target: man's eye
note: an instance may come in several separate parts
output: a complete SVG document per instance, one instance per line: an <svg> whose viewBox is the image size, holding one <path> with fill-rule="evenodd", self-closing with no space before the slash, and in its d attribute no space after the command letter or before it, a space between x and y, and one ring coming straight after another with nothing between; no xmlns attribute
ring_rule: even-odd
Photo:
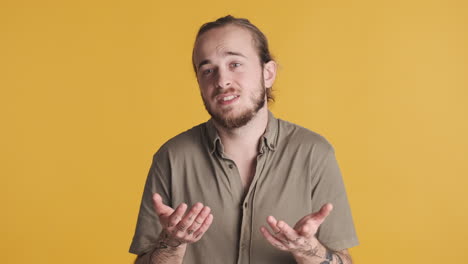
<svg viewBox="0 0 468 264"><path fill-rule="evenodd" d="M233 63L232 62L231 67L236 68L242 65L239 63Z"/></svg>
<svg viewBox="0 0 468 264"><path fill-rule="evenodd" d="M213 69L206 69L202 71L203 75L207 75L213 72Z"/></svg>

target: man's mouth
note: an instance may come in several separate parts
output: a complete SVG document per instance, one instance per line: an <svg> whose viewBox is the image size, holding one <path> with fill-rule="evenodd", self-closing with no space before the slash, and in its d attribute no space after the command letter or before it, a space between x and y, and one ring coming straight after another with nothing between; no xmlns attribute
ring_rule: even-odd
<svg viewBox="0 0 468 264"><path fill-rule="evenodd" d="M221 100L225 102L228 101L229 101L240 96L235 95L230 95L228 96L222 97Z"/></svg>
<svg viewBox="0 0 468 264"><path fill-rule="evenodd" d="M216 97L216 101L218 104L225 105L229 105L232 103L236 102L240 97L240 95L238 95L230 93L231 94L223 94L219 95Z"/></svg>

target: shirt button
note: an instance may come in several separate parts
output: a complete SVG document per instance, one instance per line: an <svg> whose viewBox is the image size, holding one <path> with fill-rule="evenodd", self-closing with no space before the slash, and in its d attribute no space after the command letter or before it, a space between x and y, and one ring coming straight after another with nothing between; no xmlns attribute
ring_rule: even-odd
<svg viewBox="0 0 468 264"><path fill-rule="evenodd" d="M245 203L244 204L244 208L247 208L248 204L247 202Z"/></svg>
<svg viewBox="0 0 468 264"><path fill-rule="evenodd" d="M233 169L234 166L231 164L230 164L227 166L231 169Z"/></svg>
<svg viewBox="0 0 468 264"><path fill-rule="evenodd" d="M274 148L274 144L272 143L270 143L270 147L273 148Z"/></svg>

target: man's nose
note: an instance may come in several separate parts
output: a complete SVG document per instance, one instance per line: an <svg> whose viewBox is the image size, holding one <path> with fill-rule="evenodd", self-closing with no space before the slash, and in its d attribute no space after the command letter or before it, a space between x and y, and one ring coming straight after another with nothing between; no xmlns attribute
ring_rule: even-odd
<svg viewBox="0 0 468 264"><path fill-rule="evenodd" d="M228 70L220 69L219 68L217 76L216 85L219 88L224 88L222 89L229 88L232 83L232 77Z"/></svg>

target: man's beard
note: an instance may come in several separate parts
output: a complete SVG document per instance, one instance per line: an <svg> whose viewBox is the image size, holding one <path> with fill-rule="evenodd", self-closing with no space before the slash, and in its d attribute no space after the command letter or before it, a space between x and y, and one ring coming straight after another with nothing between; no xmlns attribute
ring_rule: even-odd
<svg viewBox="0 0 468 264"><path fill-rule="evenodd" d="M260 109L265 105L265 101L266 91L263 83L260 83L260 93L255 95L250 98L253 104L253 108L245 109L243 112L236 116L223 116L223 113L227 113L233 109L230 106L228 109L224 110L220 113L214 111L210 107L207 101L202 97L205 107L208 112L214 120L217 123L227 129L231 129L238 128L245 126L249 122L250 122Z"/></svg>

